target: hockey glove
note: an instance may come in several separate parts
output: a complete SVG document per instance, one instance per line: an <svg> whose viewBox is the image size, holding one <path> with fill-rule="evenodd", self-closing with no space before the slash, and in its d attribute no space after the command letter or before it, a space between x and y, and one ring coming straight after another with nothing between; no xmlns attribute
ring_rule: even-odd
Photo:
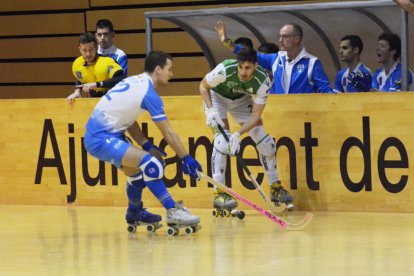
<svg viewBox="0 0 414 276"><path fill-rule="evenodd" d="M218 126L216 125L222 125L220 126L224 127L224 123L220 117L219 113L212 107L210 108L205 108L207 125L213 128Z"/></svg>
<svg viewBox="0 0 414 276"><path fill-rule="evenodd" d="M230 137L229 141L230 153L231 155L235 155L239 151L240 147L240 143L239 136L240 138L240 133L236 131Z"/></svg>
<svg viewBox="0 0 414 276"><path fill-rule="evenodd" d="M189 176L198 180L200 179L199 175L198 175L197 171L202 171L202 168L200 164L194 158L189 155L187 155L182 159L183 163L183 173L189 175Z"/></svg>
<svg viewBox="0 0 414 276"><path fill-rule="evenodd" d="M369 76L365 75L360 71L356 71L358 72L352 72L348 74L347 78L348 82L349 82L355 87L357 91L362 92L369 92L369 91L371 88L370 83Z"/></svg>

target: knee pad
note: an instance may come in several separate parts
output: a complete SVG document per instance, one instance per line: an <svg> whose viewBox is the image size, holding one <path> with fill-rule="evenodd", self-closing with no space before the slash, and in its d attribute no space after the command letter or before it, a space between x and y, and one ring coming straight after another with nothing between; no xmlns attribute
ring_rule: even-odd
<svg viewBox="0 0 414 276"><path fill-rule="evenodd" d="M150 158L139 165L139 169L142 171L143 177L144 182L151 181L162 179L164 171L163 172L163 167L159 160L152 156Z"/></svg>
<svg viewBox="0 0 414 276"><path fill-rule="evenodd" d="M214 140L214 148L220 153L224 155L228 155L229 153L229 144L226 140L224 136L221 134L217 134ZM229 134L226 129L226 134L229 138Z"/></svg>
<svg viewBox="0 0 414 276"><path fill-rule="evenodd" d="M275 155L276 151L276 145L273 139L270 135L265 132L263 126L259 126L250 130L249 133L252 138L255 142L256 144L256 148L260 154L266 156L266 157L273 156Z"/></svg>

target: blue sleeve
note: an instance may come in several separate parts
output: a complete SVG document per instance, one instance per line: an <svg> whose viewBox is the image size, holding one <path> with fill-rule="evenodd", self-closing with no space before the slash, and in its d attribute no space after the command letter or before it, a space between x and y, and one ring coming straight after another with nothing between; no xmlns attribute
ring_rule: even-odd
<svg viewBox="0 0 414 276"><path fill-rule="evenodd" d="M334 91L337 92L344 92L344 90L342 84L342 74L343 76L342 69L341 72L340 70L336 76L334 87Z"/></svg>
<svg viewBox="0 0 414 276"><path fill-rule="evenodd" d="M320 63L319 58L315 63L313 68L312 77L315 84L318 92L327 93L331 93L332 91L329 80L326 74L323 69L321 62Z"/></svg>
<svg viewBox="0 0 414 276"><path fill-rule="evenodd" d="M257 55L257 60L259 65L264 69L272 71L272 68L273 64L277 58L278 56L278 54L266 54L258 52Z"/></svg>
<svg viewBox="0 0 414 276"><path fill-rule="evenodd" d="M117 61L118 63L122 68L124 72L124 75L127 76L128 64L128 60L126 55L123 56Z"/></svg>
<svg viewBox="0 0 414 276"><path fill-rule="evenodd" d="M153 121L156 122L162 121L167 119L166 115L164 111L164 106L162 100L159 95L158 95L154 89L154 88L150 83L150 85L147 92L142 101L141 106L141 107L149 112Z"/></svg>
<svg viewBox="0 0 414 276"><path fill-rule="evenodd" d="M235 49L234 47L233 53L237 55L244 47L243 46L239 44L235 44Z"/></svg>

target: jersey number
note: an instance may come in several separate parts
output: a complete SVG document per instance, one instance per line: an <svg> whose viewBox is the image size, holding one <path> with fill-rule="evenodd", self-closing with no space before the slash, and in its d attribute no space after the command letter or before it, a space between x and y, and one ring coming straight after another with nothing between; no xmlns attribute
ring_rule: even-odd
<svg viewBox="0 0 414 276"><path fill-rule="evenodd" d="M105 95L105 96L108 100L109 101L112 99L110 95L110 94L115 93L124 92L128 90L130 86L129 84L123 81L122 81L116 86L120 86L120 88L116 89L112 89L106 94Z"/></svg>

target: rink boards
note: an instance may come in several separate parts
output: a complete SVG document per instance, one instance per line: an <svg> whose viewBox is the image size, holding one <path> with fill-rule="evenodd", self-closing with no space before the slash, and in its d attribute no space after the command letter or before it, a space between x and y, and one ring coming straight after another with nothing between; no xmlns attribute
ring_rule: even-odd
<svg viewBox="0 0 414 276"><path fill-rule="evenodd" d="M309 210L410 212L414 206L412 160L414 156L414 93L365 93L343 95L270 95L263 117L265 128L275 139L278 147L277 160L280 177L284 186L294 195L298 209ZM0 203L21 204L126 206L125 176L107 164L100 163L86 153L82 146L84 126L97 100L93 99L79 99L72 107L63 99L44 99L40 100L1 100L0 171ZM166 113L172 125L180 136L187 150L199 160L205 172L212 168L209 159L212 150L213 134L206 125L201 98L190 96L178 97L163 97ZM166 183L174 199L183 199L189 207L210 208L212 200L212 187L204 182L197 182L182 175L180 161L162 138L149 116L145 115L139 122L146 133L154 139L154 143L167 151ZM227 178L233 189L251 200L264 205L260 196L237 165L235 158L231 158ZM251 140L243 135L242 154L250 169L267 194L268 183ZM161 206L146 190L144 196L146 206ZM232 123L232 130L238 129Z"/></svg>

